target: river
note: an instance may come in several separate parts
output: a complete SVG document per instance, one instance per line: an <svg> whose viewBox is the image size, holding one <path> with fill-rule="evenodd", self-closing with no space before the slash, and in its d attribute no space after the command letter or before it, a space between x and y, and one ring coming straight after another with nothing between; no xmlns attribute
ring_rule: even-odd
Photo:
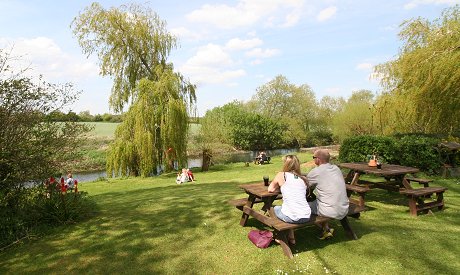
<svg viewBox="0 0 460 275"><path fill-rule="evenodd" d="M221 164L241 162L252 162L257 155L258 155L258 151L245 151L243 152L239 152L226 154L222 154L214 156L213 160L215 164ZM104 171L94 171L92 172L88 172L74 173L73 177L79 181L77 182L87 182L105 178L107 173ZM266 154L271 157L297 152L300 150L298 149L276 149L274 150L265 150ZM188 158L188 168L202 167L202 158Z"/></svg>

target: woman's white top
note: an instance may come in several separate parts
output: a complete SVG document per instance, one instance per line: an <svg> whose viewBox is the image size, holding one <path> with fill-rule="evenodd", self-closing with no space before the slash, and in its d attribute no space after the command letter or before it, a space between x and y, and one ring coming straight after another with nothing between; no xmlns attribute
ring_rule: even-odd
<svg viewBox="0 0 460 275"><path fill-rule="evenodd" d="M293 220L296 221L302 218L310 218L311 210L307 201L306 198L307 187L305 183L301 178L294 174L289 172L284 173L285 178L285 182L280 189L283 196L283 201L281 209L281 212Z"/></svg>

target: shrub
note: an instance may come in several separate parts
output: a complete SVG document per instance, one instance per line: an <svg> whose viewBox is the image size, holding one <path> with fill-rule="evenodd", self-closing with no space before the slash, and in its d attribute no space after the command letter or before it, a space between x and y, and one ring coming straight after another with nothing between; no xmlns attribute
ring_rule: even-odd
<svg viewBox="0 0 460 275"><path fill-rule="evenodd" d="M19 239L28 235L30 231L34 231L40 225L55 225L66 224L80 221L93 215L97 209L95 202L88 196L87 192L64 190L61 189L61 184L55 181L51 177L51 180L33 187L25 188L20 193L20 197L17 197L17 203L16 207L4 207L0 206L0 217L2 221L0 228L0 247L3 247Z"/></svg>
<svg viewBox="0 0 460 275"><path fill-rule="evenodd" d="M440 141L439 139L433 137L418 135L407 135L400 138L401 139L396 140L397 152L395 152L395 156L399 160L398 163L405 166L417 167L418 168L429 173L435 173L440 170L441 163L438 152L437 152L436 148Z"/></svg>
<svg viewBox="0 0 460 275"><path fill-rule="evenodd" d="M376 154L382 162L391 163L397 163L396 153L396 143L394 138L381 136L374 136L364 135L362 136L352 137L344 140L341 146L339 156L339 160L342 162L362 162L367 161L367 156L369 155Z"/></svg>
<svg viewBox="0 0 460 275"><path fill-rule="evenodd" d="M396 137L372 136L361 136L345 139L340 149L339 160L342 162L360 162L367 161L367 156L373 154L377 154L380 161L387 163L396 164L418 168L423 171L430 173L434 173L438 171L441 165L441 162L436 148L440 140L432 136L422 135L409 134L405 135L399 135Z"/></svg>

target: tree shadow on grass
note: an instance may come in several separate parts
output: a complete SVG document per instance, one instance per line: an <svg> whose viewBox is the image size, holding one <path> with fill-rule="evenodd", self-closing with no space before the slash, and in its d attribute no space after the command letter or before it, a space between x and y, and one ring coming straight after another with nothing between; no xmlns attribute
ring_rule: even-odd
<svg viewBox="0 0 460 275"><path fill-rule="evenodd" d="M197 246L209 236L215 234L219 228L238 225L227 201L235 196L238 190L234 182L193 185L156 187L128 191L110 192L94 196L93 199L99 202L99 215L92 219L81 224L62 228L61 232L41 239L42 245L46 244L46 255L39 251L41 246L31 246L31 250L24 255L17 255L19 259L33 259L40 255L41 265L32 271L41 273L53 270L62 270L78 272L92 272L103 273L131 269L139 271L163 273L166 267L161 265L176 257L180 257L183 249L192 246ZM189 273L193 269L193 258L185 259L187 266L179 264L173 269L177 272ZM61 251L65 248L72 248L71 251ZM58 242L53 241L56 237Z"/></svg>

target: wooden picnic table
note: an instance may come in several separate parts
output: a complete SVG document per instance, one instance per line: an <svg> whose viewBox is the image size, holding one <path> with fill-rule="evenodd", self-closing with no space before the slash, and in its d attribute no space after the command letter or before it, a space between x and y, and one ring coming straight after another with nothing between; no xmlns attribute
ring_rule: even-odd
<svg viewBox="0 0 460 275"><path fill-rule="evenodd" d="M369 164L362 162L364 163L341 163L337 165L342 168L350 169L350 170L345 178L346 183L351 185L366 184L371 188L373 187L377 187L389 190L397 191L401 188L406 189L413 189L410 183L406 178L406 174L413 174L419 172L418 168L389 164L382 164L381 170L376 167L371 167L367 165ZM376 183L367 181L360 179L360 176L364 174L369 174L385 178L385 182L376 182Z"/></svg>
<svg viewBox="0 0 460 275"><path fill-rule="evenodd" d="M249 197L247 198L232 200L229 203L243 212L240 222L240 226L245 226L250 215L262 223L270 227L274 228L274 236L279 242L285 255L290 258L294 258L292 252L289 246L288 237L288 230L292 229L292 230L312 225L316 223L321 223L330 220L330 218L312 215L308 223L296 224L287 223L277 218L274 212L273 201L283 198L281 192L268 192L268 187L262 182L260 183L248 184L238 186L243 189ZM349 238L356 240L357 238L350 225L346 216L340 222ZM252 207L257 203L263 203L262 211L258 211ZM353 213L357 210L356 205L350 205L349 212Z"/></svg>
<svg viewBox="0 0 460 275"><path fill-rule="evenodd" d="M414 174L420 171L419 169L411 167L389 164L382 164L381 170L380 168L367 166L367 163L342 163L337 165L342 168L350 169L345 178L345 180L348 185L347 187L353 187L380 188L393 191L397 191L401 194L406 196L409 200L408 207L411 215L416 216L418 211L428 211L433 208L437 207L441 211L444 207L443 193L448 189L445 187L429 187L428 184L431 180L427 180L407 177L408 174ZM362 174L369 174L385 178L385 182L373 182L360 179ZM422 188L415 189L411 186L411 182L417 182L425 186ZM432 194L436 194L435 201L426 203L424 199L430 199ZM361 204L364 205L364 195L365 191L363 191ZM349 190L353 190L353 188L346 188Z"/></svg>

